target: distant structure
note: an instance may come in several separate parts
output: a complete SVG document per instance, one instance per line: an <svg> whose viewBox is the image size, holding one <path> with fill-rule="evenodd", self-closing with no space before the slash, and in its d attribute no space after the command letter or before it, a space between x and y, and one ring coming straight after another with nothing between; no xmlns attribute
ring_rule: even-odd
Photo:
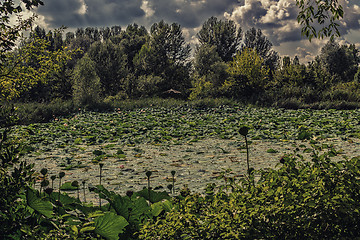
<svg viewBox="0 0 360 240"><path fill-rule="evenodd" d="M180 98L182 97L182 93L179 91L172 89L168 89L170 90L165 91L162 93L163 97L170 98Z"/></svg>

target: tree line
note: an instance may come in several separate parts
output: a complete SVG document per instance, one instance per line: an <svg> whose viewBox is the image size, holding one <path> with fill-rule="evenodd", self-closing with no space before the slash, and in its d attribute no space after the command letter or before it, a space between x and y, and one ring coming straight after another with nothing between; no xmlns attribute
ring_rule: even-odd
<svg viewBox="0 0 360 240"><path fill-rule="evenodd" d="M152 25L149 31L144 27L132 24L123 29L119 26L100 28L91 27L79 28L74 32L67 32L64 36L64 28L47 32L39 27L34 28L28 38L23 40L19 47L12 51L7 51L1 65L0 92L3 99L25 102L49 102L55 99L67 100L72 98L77 105L87 105L103 101L111 101L158 96L164 96L167 90L172 89L181 92L180 96L187 99L212 98L225 97L253 103L274 103L296 101L308 103L339 100L354 102L360 101L359 75L359 65L360 61L359 50L353 45L340 45L332 39L321 49L321 54L308 64L301 64L296 56L292 59L288 57L280 58L278 53L272 49L272 44L260 29L251 28L245 32L232 21L212 17L205 21L197 35L198 42L193 53L190 44L186 42L180 25L176 23L171 24L161 21Z"/></svg>

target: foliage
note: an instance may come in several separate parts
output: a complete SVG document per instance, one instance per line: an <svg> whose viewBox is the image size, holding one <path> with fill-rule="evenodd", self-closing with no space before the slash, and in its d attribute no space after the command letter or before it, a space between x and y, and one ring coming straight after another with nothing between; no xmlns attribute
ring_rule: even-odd
<svg viewBox="0 0 360 240"><path fill-rule="evenodd" d="M25 190L28 185L33 183L34 179L33 175L34 171L32 170L33 164L28 164L25 162L19 162L19 155L22 148L21 142L11 137L11 130L10 126L14 123L10 111L5 110L2 105L2 110L4 110L3 115L9 119L1 123L2 127L5 126L5 128L0 128L0 204L0 237L5 238L5 236L11 236L15 237L18 235L21 228L24 224L27 224L28 220L23 214L25 207L21 201L21 195L23 195Z"/></svg>
<svg viewBox="0 0 360 240"><path fill-rule="evenodd" d="M88 55L85 55L77 64L74 70L74 83L73 88L74 86L73 96L75 104L81 106L93 105L99 102L102 91L101 90L101 83L99 78L96 72L96 65L94 61L92 61Z"/></svg>
<svg viewBox="0 0 360 240"><path fill-rule="evenodd" d="M163 92L170 89L175 89L181 91L188 89L190 85L189 78L189 72L190 66L188 63L188 59L190 55L190 45L186 43L182 33L180 25L174 23L170 25L161 20L159 23L154 23L151 27L149 41L143 45L140 51L134 58L134 65L136 69L136 75L139 76L144 75L148 76L151 75L162 78L164 80L158 86L158 91L153 93L153 95L158 95ZM152 80L155 78L148 78Z"/></svg>
<svg viewBox="0 0 360 240"><path fill-rule="evenodd" d="M333 40L330 40L321 50L321 54L319 55L319 59L326 70L333 76L333 75L337 76L338 80L336 81L347 82L353 80L360 62L359 51L354 45L343 45L341 46Z"/></svg>
<svg viewBox="0 0 360 240"><path fill-rule="evenodd" d="M36 38L24 43L24 46L18 49L18 51L11 52L7 54L7 60L2 67L2 73L0 77L0 84L1 98L7 100L15 99L20 96L20 94L27 91L37 84L40 83L46 84L48 79L52 75L59 71L63 63L71 58L73 52L66 49L61 49L57 51L52 51L46 50L50 43L44 39Z"/></svg>
<svg viewBox="0 0 360 240"><path fill-rule="evenodd" d="M337 162L332 162L330 153L319 155L314 152L313 158L309 161L304 161L300 155L299 159L295 154L284 156L279 169L260 170L260 179L253 186L250 179L242 178L235 183L230 182L225 186L221 187L214 191L214 186L209 186L208 190L205 195L192 194L178 201L176 208L159 219L147 222L140 232L140 239L310 239L340 239L355 238L359 237L359 222L360 218L358 197L360 193L360 187L357 179L360 173L359 169L360 163L359 158Z"/></svg>
<svg viewBox="0 0 360 240"><path fill-rule="evenodd" d="M216 46L203 45L198 47L196 51L194 61L193 86L192 91L190 97L191 100L198 98L211 97L219 97L221 94L221 89L220 89L228 75L226 71L227 67L226 63L222 61L222 60L216 51Z"/></svg>
<svg viewBox="0 0 360 240"><path fill-rule="evenodd" d="M302 34L306 36L311 42L312 37L318 38L340 36L340 33L338 29L339 25L337 21L343 18L344 13L343 8L340 4L338 0L310 1L312 0L296 0L296 4L300 9L297 19L302 26ZM320 29L316 29L314 25L314 21L322 27Z"/></svg>
<svg viewBox="0 0 360 240"><path fill-rule="evenodd" d="M267 81L269 70L263 65L264 61L256 52L256 51L251 49L243 50L241 54L239 53L234 57L233 61L229 63L228 73L232 76L224 82L223 88L228 92L230 96L237 96L238 98L245 97L250 97L254 94L260 92L264 90L267 83Z"/></svg>
<svg viewBox="0 0 360 240"><path fill-rule="evenodd" d="M60 192L67 184L62 185L59 192L55 192L50 188L46 169L41 169L42 179L41 186L45 187L44 192L36 190L31 187L34 183L35 177L33 169L33 164L29 165L22 161L18 166L13 165L19 161L19 148L16 143L8 138L9 129L1 130L0 153L0 188L1 192L0 203L0 237L6 239L62 239L66 238L77 239L98 239L102 237L108 239L119 239L119 237L129 239L136 238L135 232L139 230L142 222L150 218L159 216L164 211L170 211L172 207L167 193L158 193L151 190L151 194L145 196L142 192L134 193L131 198L127 196L123 197L107 190L100 185L93 189L102 198L107 199L110 205L97 207L80 202L79 198L74 198ZM73 188L78 189L79 184L71 183ZM62 171L59 175L61 185L61 178L65 175ZM15 166L11 173L8 172L11 166ZM146 199L153 203L149 205Z"/></svg>
<svg viewBox="0 0 360 240"><path fill-rule="evenodd" d="M96 73L100 80L103 91L108 95L114 95L121 91L125 92L125 87L124 80L127 74L126 63L127 59L126 55L118 45L116 45L109 40L103 42L97 42L93 43L87 53L88 55L95 64Z"/></svg>
<svg viewBox="0 0 360 240"><path fill-rule="evenodd" d="M211 17L203 24L201 29L197 35L201 46L207 45L215 47L216 51L222 60L226 62L230 61L235 54L238 49L239 51L240 44L242 39L241 28L238 29L233 21L225 20L219 20L215 17Z"/></svg>
<svg viewBox="0 0 360 240"><path fill-rule="evenodd" d="M0 4L0 16L1 14L0 23L1 40L0 43L0 68L2 68L3 62L6 58L6 52L10 50L15 46L16 42L20 36L21 31L26 30L30 28L33 21L34 21L34 17L31 17L23 21L19 16L18 18L19 22L14 25L10 23L10 19L11 15L16 14L20 15L24 11L20 4L21 2L25 4L25 8L29 11L32 7L36 7L44 3L40 0L22 0L17 3L18 4L16 7L13 0L3 0Z"/></svg>
<svg viewBox="0 0 360 240"><path fill-rule="evenodd" d="M260 57L264 60L264 64L269 67L270 71L274 71L277 67L279 59L278 53L271 49L272 48L272 44L269 39L265 36L263 34L261 30L261 29L256 30L255 28L252 28L245 32L244 37L244 44L242 45L242 49L251 49L255 50Z"/></svg>

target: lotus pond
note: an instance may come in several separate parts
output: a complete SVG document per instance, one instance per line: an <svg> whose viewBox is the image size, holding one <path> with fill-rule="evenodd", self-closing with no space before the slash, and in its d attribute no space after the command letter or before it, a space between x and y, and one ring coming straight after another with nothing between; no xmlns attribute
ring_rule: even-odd
<svg viewBox="0 0 360 240"><path fill-rule="evenodd" d="M276 167L281 157L286 154L296 152L309 159L313 151L330 151L338 158L351 157L360 155L360 110L293 110L223 106L209 109L193 109L185 107L171 108L142 108L135 111L123 111L119 109L111 113L81 112L68 118L55 119L49 123L15 127L16 136L25 140L24 158L28 161L34 162L36 171L46 167L51 175L56 175L61 171L65 172L65 181L81 180L96 186L99 182L99 163L103 163L103 185L110 190L121 193L131 190L139 190L147 186L146 171L152 170L151 187L164 188L172 181L171 171L176 171L175 191L187 184L192 191L201 191L209 183L222 181L217 178L227 169L231 169L228 174L244 174L246 170L246 156L243 136L238 133L239 128L244 125L250 128L248 139L250 140L250 165L256 169Z"/></svg>

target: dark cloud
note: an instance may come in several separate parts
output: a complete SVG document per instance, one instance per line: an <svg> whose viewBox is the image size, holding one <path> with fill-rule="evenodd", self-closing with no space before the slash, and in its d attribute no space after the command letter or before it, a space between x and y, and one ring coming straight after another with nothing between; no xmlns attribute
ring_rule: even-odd
<svg viewBox="0 0 360 240"><path fill-rule="evenodd" d="M178 23L182 26L188 28L194 28L199 26L209 18L212 16L219 16L223 17L224 12L229 10L233 8L238 2L237 0L202 0L204 1L198 0L149 0L149 4L154 12L153 19L156 21L160 20L164 20L168 22L174 22Z"/></svg>
<svg viewBox="0 0 360 240"><path fill-rule="evenodd" d="M96 0L51 0L49 1L45 1L45 5L38 8L37 13L40 15L45 17L45 20L49 27L58 27L63 25L71 28L93 26L101 26L124 25L131 23L135 19L144 16L145 12L141 8L142 0L104 0L100 1Z"/></svg>

